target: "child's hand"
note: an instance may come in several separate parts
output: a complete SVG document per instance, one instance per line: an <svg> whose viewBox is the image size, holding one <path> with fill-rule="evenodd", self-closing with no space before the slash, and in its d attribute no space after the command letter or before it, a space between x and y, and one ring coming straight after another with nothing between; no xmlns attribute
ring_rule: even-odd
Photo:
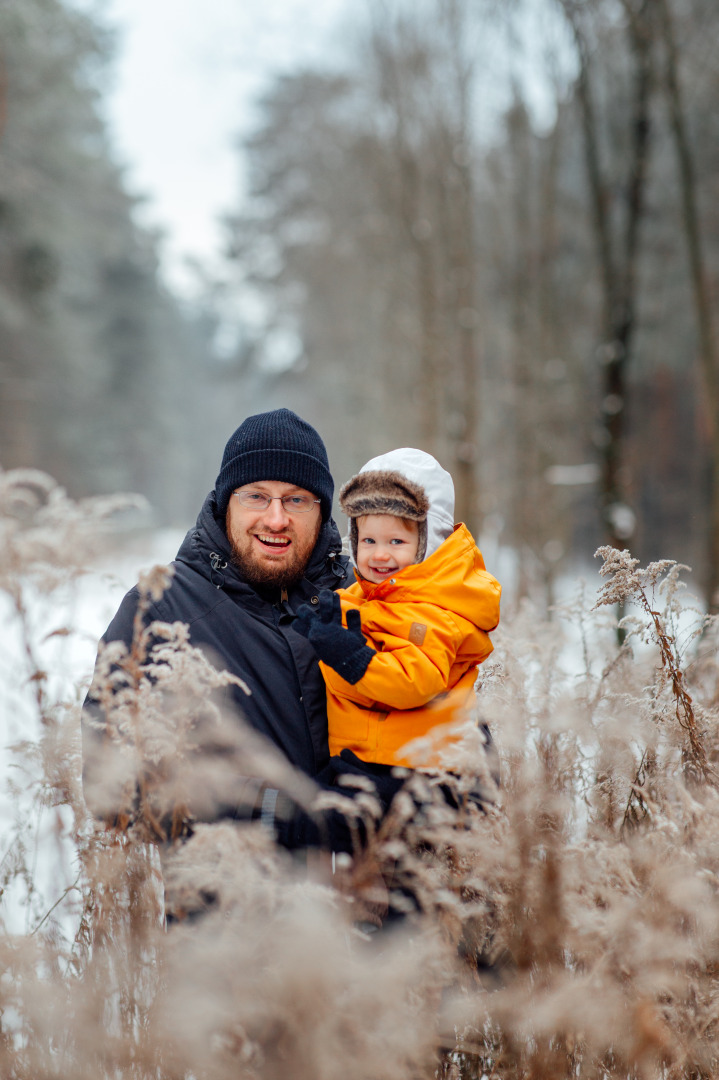
<svg viewBox="0 0 719 1080"><path fill-rule="evenodd" d="M367 645L361 629L361 617L358 610L352 608L347 614L347 627L343 626L340 598L335 591L323 590L320 594L318 606L314 609L305 603L299 608L292 628L307 638L313 646L319 658L349 683L354 684L363 676L376 651Z"/></svg>

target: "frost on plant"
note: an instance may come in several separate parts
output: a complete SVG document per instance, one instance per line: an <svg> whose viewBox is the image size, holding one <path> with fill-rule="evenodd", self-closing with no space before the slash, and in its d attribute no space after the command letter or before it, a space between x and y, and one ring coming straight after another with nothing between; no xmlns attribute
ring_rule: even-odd
<svg viewBox="0 0 719 1080"><path fill-rule="evenodd" d="M138 620L131 647L108 645L101 653L89 730L99 749L87 779L88 813L81 783L79 716L85 685L69 686L59 670L73 626L39 619L40 600L51 601L88 570L102 545L107 515L120 501L74 503L42 473L0 473L0 590L15 650L3 669L8 717L18 725L2 817L0 960L0 1075L21 1078L176 1080L181 1077L323 1080L446 1078L705 1078L719 1073L719 998L715 986L719 947L719 794L716 789L718 676L715 622L689 606L677 565L667 559L642 569L628 553L604 548L599 593L588 586L550 618L526 604L494 634L495 654L477 673L477 715L460 717L441 772L418 768L383 818L372 787L362 779L320 796L229 711L231 680L190 644L186 626ZM288 856L258 823L202 823L236 797L239 775L266 779L306 807L350 809L359 843L353 856ZM157 566L140 579L141 607L169 587L169 568ZM165 892L175 896L176 914L208 906L203 918L164 924ZM625 640L618 648L611 621L622 603ZM478 718L492 729L493 758Z"/></svg>
<svg viewBox="0 0 719 1080"><path fill-rule="evenodd" d="M706 733L700 706L696 705L687 687L678 640L677 617L680 610L678 598L683 585L679 578L680 571L689 569L669 559L650 563L645 569L638 568L638 560L631 558L629 552L603 547L595 553L605 559L599 574L608 579L599 596L597 606L619 603L631 603L638 607L643 618L638 624L629 619L623 621L632 635L644 633L658 648L662 667L662 674L673 696L675 719L685 735L682 753L687 777L717 785L719 778L709 759L706 744ZM706 626L704 618L699 624L699 633ZM663 607L657 606L663 596Z"/></svg>

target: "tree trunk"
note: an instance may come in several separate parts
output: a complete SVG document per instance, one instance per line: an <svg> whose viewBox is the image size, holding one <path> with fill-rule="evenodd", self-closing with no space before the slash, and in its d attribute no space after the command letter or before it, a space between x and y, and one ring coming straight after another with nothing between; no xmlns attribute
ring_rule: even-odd
<svg viewBox="0 0 719 1080"><path fill-rule="evenodd" d="M464 521L475 535L479 529L478 510L478 479L477 475L479 428L478 402L479 362L476 308L477 303L473 182L469 162L462 161L458 166L460 178L455 234L456 240L452 262L456 277L455 313L458 324L458 363L463 396L461 401L462 431L454 449L457 520Z"/></svg>
<svg viewBox="0 0 719 1080"><path fill-rule="evenodd" d="M678 165L684 226L699 338L699 356L705 392L704 404L710 441L710 506L707 543L707 563L705 584L708 608L711 613L719 612L719 378L716 337L712 314L709 285L700 226L694 158L690 146L679 75L679 61L669 0L657 0L665 58L664 87L668 99L671 127Z"/></svg>
<svg viewBox="0 0 719 1080"><path fill-rule="evenodd" d="M8 103L8 83L7 70L4 58L0 52L0 137L2 137L7 123Z"/></svg>
<svg viewBox="0 0 719 1080"><path fill-rule="evenodd" d="M458 403L462 426L454 446L454 475L456 490L456 519L464 521L476 536L480 526L478 507L479 501L479 362L477 300L477 275L474 180L471 147L471 109L473 78L473 62L463 55L463 43L466 32L466 10L463 0L442 0L438 8L446 27L450 55L453 98L452 114L447 125L452 134L450 175L456 177L456 197L452 200L450 264L455 283L452 314L457 342L457 364L462 397Z"/></svg>
<svg viewBox="0 0 719 1080"><path fill-rule="evenodd" d="M640 228L643 217L651 131L650 120L650 101L653 82L651 0L642 0L635 8L629 0L624 2L628 23L629 49L633 64L633 99L631 123L630 155L627 172L624 233L618 243L613 232L609 186L605 178L600 158L598 127L591 77L589 47L580 22L577 6L567 0L563 0L563 7L572 27L579 57L578 89L585 139L585 155L603 296L603 333L598 352L603 368L600 418L602 435L600 485L603 516L607 542L621 549L634 530L634 520L630 505L626 458L626 428L627 374L633 347L636 318L637 268Z"/></svg>
<svg viewBox="0 0 719 1080"><path fill-rule="evenodd" d="M441 365L438 323L438 297L436 243L434 224L424 211L422 163L406 132L408 124L402 83L403 75L391 35L379 24L373 36L373 48L379 66L384 74L384 100L393 113L394 129L392 140L393 165L396 176L396 205L390 208L400 226L402 238L411 261L415 292L416 338L411 347L416 348L417 366L408 376L413 379L418 420L418 439L424 448L435 454L438 450L442 401L440 369Z"/></svg>

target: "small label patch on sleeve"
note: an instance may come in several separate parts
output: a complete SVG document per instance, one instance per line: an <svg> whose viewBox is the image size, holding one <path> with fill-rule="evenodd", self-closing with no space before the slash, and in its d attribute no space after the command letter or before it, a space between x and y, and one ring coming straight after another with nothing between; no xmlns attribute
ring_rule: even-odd
<svg viewBox="0 0 719 1080"><path fill-rule="evenodd" d="M424 642L426 636L427 628L426 624L416 622L412 622L409 633L409 641L417 646L421 646Z"/></svg>

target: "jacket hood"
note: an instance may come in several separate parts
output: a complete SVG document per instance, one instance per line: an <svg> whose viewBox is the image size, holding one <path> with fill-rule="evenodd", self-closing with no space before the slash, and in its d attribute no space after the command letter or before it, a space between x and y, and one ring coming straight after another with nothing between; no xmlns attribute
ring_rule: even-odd
<svg viewBox="0 0 719 1080"><path fill-rule="evenodd" d="M427 515L427 537L425 559L431 555L452 533L454 526L454 484L451 476L436 460L433 456L419 449L405 447L397 449L371 459L360 469L360 474L372 471L395 471L423 489L429 504Z"/></svg>

